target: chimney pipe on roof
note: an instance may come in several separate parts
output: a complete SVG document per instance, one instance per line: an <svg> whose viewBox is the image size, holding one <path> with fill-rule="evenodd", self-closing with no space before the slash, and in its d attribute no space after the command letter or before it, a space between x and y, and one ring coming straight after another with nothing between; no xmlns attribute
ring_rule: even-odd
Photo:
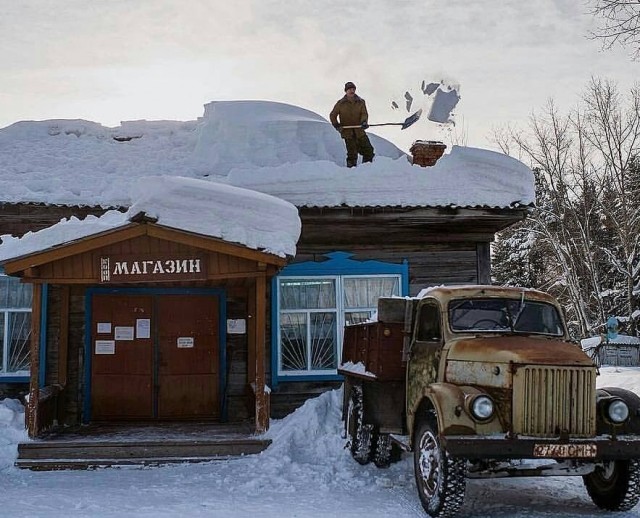
<svg viewBox="0 0 640 518"><path fill-rule="evenodd" d="M412 156L412 164L421 166L422 167L433 166L443 154L447 146L443 143L439 141L429 141L417 140L411 145L410 152Z"/></svg>

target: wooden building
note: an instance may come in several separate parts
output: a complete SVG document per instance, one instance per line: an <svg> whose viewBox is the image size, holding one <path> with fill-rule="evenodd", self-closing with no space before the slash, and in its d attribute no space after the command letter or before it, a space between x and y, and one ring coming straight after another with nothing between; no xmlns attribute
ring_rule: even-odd
<svg viewBox="0 0 640 518"><path fill-rule="evenodd" d="M378 296L415 296L422 288L442 284L491 284L490 245L496 233L526 216L527 207L504 208L398 207L327 207L319 208L299 207L302 229L295 259L281 270L272 282L270 355L271 359L270 385L272 389L272 417L282 417L313 395L341 384L342 378L335 371L341 350L342 329L346 324L359 322L370 318L376 309ZM289 293L319 285L326 286L324 312L308 299L306 307L293 307L286 299L299 301L299 296Z"/></svg>
<svg viewBox="0 0 640 518"><path fill-rule="evenodd" d="M271 416L281 418L310 397L341 383L341 377L336 373L342 325L371 317L378 295L416 295L422 287L443 284L490 283L490 244L496 232L525 216L526 208L507 209L477 208L470 209L373 207L369 208L299 208L302 230L295 259L286 264L283 259L216 240L167 230L147 221L132 224L131 228L41 253L4 264L5 273L34 284L31 336L47 336L30 363L31 391L40 390L45 401L29 423L32 435L54 422L72 424L99 418L167 417L178 409L166 410L158 397L147 391L145 408L121 409L122 415L100 402L100 389L87 390L94 385L108 387L114 378L102 377L82 368L82 358L96 357L91 340L114 338L115 322L110 333L96 335L101 311L113 312L127 306L120 296L135 300L162 313L163 305L156 300L180 301L163 309L173 313L180 306L189 316L203 293L218 300L217 321L222 347L217 351L219 375L209 406L214 416L236 419L258 417L258 430L266 425L254 406L253 386L258 373L271 390ZM174 252L182 255L196 249L211 266L203 278L162 281L153 278L100 282L97 257L124 253ZM310 287L325 286L329 302L322 307L286 307L285 297ZM247 335L226 334L226 321L247 321ZM255 335L253 312L258 308L257 289L265 290L261 298L262 334ZM50 209L56 222L61 208L31 206L33 218L45 222L44 212ZM131 374L137 385L148 386L151 373L138 377L133 364ZM4 386L27 388L24 377L8 384ZM99 355L91 367L99 370L106 355ZM112 309L97 307L92 300L102 301ZM158 382L172 379L170 373L159 375ZM0 217L6 220L11 212L6 209ZM256 358L264 370L254 368ZM47 314L35 316L40 307ZM119 390L131 390L129 382ZM197 406L188 410L198 416ZM30 206L19 207L23 215ZM134 320L128 319L126 327L132 327ZM259 289L258 280L268 283ZM37 304L45 296L47 304ZM355 300L345 303L345 296Z"/></svg>
<svg viewBox="0 0 640 518"><path fill-rule="evenodd" d="M1 316L17 323L5 337L4 358L0 372L0 396L31 392L30 433L35 435L52 424L70 426L102 420L173 420L207 418L216 421L253 420L256 431L268 427L268 416L281 418L312 396L342 383L337 371L344 325L372 318L378 296L414 296L424 287L442 284L491 283L490 246L497 232L525 217L532 203L533 175L523 164L509 165L497 153L458 150L445 157L451 165L431 173L406 172L406 156L396 165L405 179L419 178L419 187L408 181L387 196L374 199L323 196L340 191L343 178L355 193L362 184L342 171L333 171L330 181L318 172L315 193L308 190L313 181L308 171L295 183L298 164L290 163L292 181L283 188L262 173L249 169L245 178L238 171L229 183L283 199L296 207L301 229L294 256L284 257L184 229L166 228L159 222L141 218L122 228L5 261L0 283ZM109 207L124 212L129 209L102 196L100 205L31 203L30 198L0 197L0 233L18 236L54 225L62 217L100 215ZM154 277L101 280L100 258L138 253L137 261L176 260L195 253L207 271L199 276L160 280ZM172 314L177 322L209 317L210 336L201 336L208 350L199 352L185 329L157 324ZM477 195L455 196L462 177L473 180L475 170L484 181ZM328 125L308 121L305 113L294 129L281 125L288 138L306 123L310 133L335 130ZM149 338L138 337L138 319L130 314L150 314ZM236 133L249 135L260 124L269 124L269 136L280 127L264 120L241 127ZM154 343L141 358L126 346L139 343ZM173 380L180 380L186 394L166 389ZM377 174L397 183L397 170ZM135 149L144 139L123 143L123 150ZM121 353L129 355L120 363L111 361ZM203 131L197 144L205 146L207 133ZM508 182L504 196L492 195ZM431 185L437 185L439 196L430 195ZM230 115L229 124L246 124ZM185 364L172 354L185 353ZM201 352L216 361L202 362ZM377 153L383 153L383 143L376 143ZM476 169L463 175L468 163ZM126 399L133 393L138 395L135 402ZM72 175L59 181L74 182Z"/></svg>
<svg viewBox="0 0 640 518"><path fill-rule="evenodd" d="M31 361L28 426L31 437L55 424L98 421L211 419L220 421L239 420L255 415L256 430L265 431L269 424L269 398L265 383L266 285L284 262L284 258L161 225L141 215L122 227L6 261L5 272L33 285L33 311L31 321ZM231 385L227 354L242 355L246 383Z"/></svg>
<svg viewBox="0 0 640 518"><path fill-rule="evenodd" d="M442 284L490 283L490 245L496 232L525 217L528 208L372 207L328 207L318 208L298 207L302 228L295 258L287 265L280 261L276 270L271 271L265 309L268 328L264 349L266 382L272 390L272 417L282 417L312 396L341 383L341 377L336 373L342 325L371 317L377 296L416 295L423 287ZM69 214L74 208L26 204L6 206L0 214L3 233L15 233L13 221L32 220L31 229L55 223L62 213ZM230 389L225 394L228 405L244 408L246 360L246 345L235 347L236 336L230 335L225 358L228 363ZM331 292L324 312L317 307L285 307L283 291L293 293L323 284ZM86 298L78 293L91 285L90 280L68 286L72 304L70 333L75 335L73 343L83 343L88 337L84 332L81 313ZM246 299L227 297L227 319L241 319L247 316ZM193 285L213 287L230 286L237 292L239 281L235 279L200 281ZM6 389L26 389L26 379L22 376L13 379L0 377ZM82 421L80 402L70 403L65 422ZM45 358L48 376L52 376L58 360ZM74 379L73 394L77 394L83 379ZM13 275L21 270L5 264L6 273ZM48 293L58 293L60 283L57 279ZM52 328L47 336L56 336L60 331ZM353 302L346 302L350 289ZM96 214L104 209L94 208Z"/></svg>

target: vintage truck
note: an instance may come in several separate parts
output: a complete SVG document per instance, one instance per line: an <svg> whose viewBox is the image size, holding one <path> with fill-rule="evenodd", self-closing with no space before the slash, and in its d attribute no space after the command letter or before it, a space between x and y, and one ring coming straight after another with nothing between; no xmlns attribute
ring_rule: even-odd
<svg viewBox="0 0 640 518"><path fill-rule="evenodd" d="M640 498L640 396L620 388L596 388L597 366L569 337L560 305L548 294L530 289L489 286L441 287L425 289L415 298L379 298L377 320L344 327L343 354L339 372L345 376L343 413L348 446L354 459L364 465L372 460L379 467L386 467L404 451L413 452L415 478L419 497L426 512L433 517L455 516L463 502L467 478L488 478L518 476L581 476L592 501L603 510L618 511L632 509Z"/></svg>

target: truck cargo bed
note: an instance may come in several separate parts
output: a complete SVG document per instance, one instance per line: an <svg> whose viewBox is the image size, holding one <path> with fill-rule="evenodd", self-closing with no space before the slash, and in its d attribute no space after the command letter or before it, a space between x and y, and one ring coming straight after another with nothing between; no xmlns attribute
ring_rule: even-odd
<svg viewBox="0 0 640 518"><path fill-rule="evenodd" d="M403 323L370 322L345 327L343 345L342 364L337 371L346 376L350 375L361 378L380 381L404 381L406 364L403 360Z"/></svg>

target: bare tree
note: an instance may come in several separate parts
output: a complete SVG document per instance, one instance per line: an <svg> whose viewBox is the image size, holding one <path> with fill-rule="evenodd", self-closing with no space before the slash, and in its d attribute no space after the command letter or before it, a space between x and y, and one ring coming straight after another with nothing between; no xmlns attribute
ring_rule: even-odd
<svg viewBox="0 0 640 518"><path fill-rule="evenodd" d="M602 159L602 176L603 184L612 194L611 199L603 202L600 208L609 230L615 236L616 248L605 250L611 264L623 278L624 288L625 313L632 315L638 307L634 290L640 282L640 212L633 175L640 151L640 86L631 89L628 105L624 105L616 88L611 82L592 79L585 94L586 112L586 119L589 129L585 134ZM633 333L638 328L632 318L630 327Z"/></svg>
<svg viewBox="0 0 640 518"><path fill-rule="evenodd" d="M505 153L519 155L529 162L536 173L537 206L516 234L505 234L499 247L519 249L515 250L498 250L497 261L504 257L517 258L526 252L537 260L542 257L544 263L531 270L531 263L523 264L537 275L528 277L537 287L554 293L567 307L572 327L581 337L600 332L609 315L620 316L630 321L629 331L636 334L640 288L640 88L632 88L629 102L623 101L611 82L592 79L587 88L582 104L563 117L551 101L541 114L533 114L527 131L505 130L493 133L495 140ZM503 268L496 266L502 277L508 278L509 271L518 271L515 265L505 264Z"/></svg>
<svg viewBox="0 0 640 518"><path fill-rule="evenodd" d="M553 102L549 102L543 114L532 114L528 133L511 131L511 145L505 143L504 134L495 137L502 140L501 148L516 151L523 154L537 171L537 206L528 219L528 229L535 238L536 248L546 250L548 258L543 283L537 287L553 293L566 303L573 328L578 334L584 336L592 333L603 321L604 311L596 294L601 291L596 255L598 251L592 244L593 226L599 224L595 212L597 204L583 202L587 192L593 197L600 195L592 176L594 172L586 146L580 117L561 116Z"/></svg>
<svg viewBox="0 0 640 518"><path fill-rule="evenodd" d="M600 25L592 34L593 37L602 40L605 48L610 48L617 44L631 48L634 59L640 58L640 0L591 0L591 13L600 20Z"/></svg>

